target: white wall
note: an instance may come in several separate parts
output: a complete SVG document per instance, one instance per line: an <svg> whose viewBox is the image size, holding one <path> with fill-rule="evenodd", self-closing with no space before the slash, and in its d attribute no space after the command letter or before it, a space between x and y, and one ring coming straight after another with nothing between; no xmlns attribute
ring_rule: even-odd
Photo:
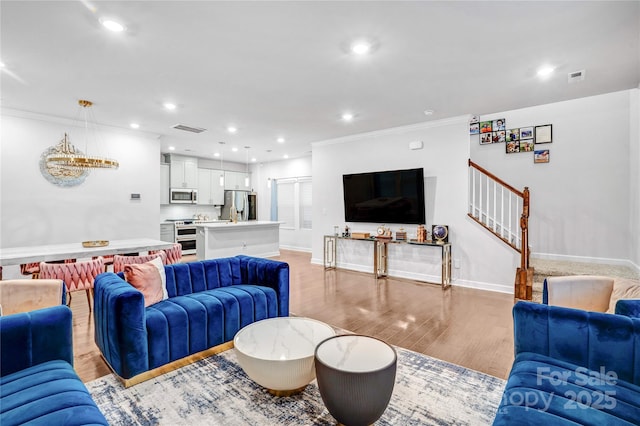
<svg viewBox="0 0 640 426"><path fill-rule="evenodd" d="M342 174L424 167L425 181L427 228L434 224L449 224L453 258L459 260L460 268L453 270L453 284L508 292L512 292L519 254L490 235L467 217L467 161L469 156L468 117L451 119L358 135L313 144L313 241L312 262L321 264L323 260L323 235L332 234L334 225L345 226L342 183ZM391 275L435 281L440 278L440 251L436 248L405 245L390 247L389 266ZM338 248L338 266L372 272L372 247L370 242L340 241ZM352 230L373 233L379 224L350 223ZM408 148L409 141L424 141L424 149L413 151ZM404 225L405 230L415 238L416 225ZM395 232L401 226L397 224L386 224Z"/></svg>
<svg viewBox="0 0 640 426"><path fill-rule="evenodd" d="M99 127L97 139L107 146L101 153L119 161L121 167L117 170L93 170L81 185L67 188L53 185L42 176L39 167L40 154L50 146L57 144L66 131L70 134L71 142L84 151L85 144L78 131L77 122L7 110L2 110L2 120L0 157L1 203L0 247L28 246L44 244L79 242L86 240L108 240L143 237L159 239L159 145L156 137L150 134L131 132L122 129ZM130 193L141 193L141 201L130 201ZM88 148L89 154L97 154L97 148L90 141Z"/></svg>
<svg viewBox="0 0 640 426"><path fill-rule="evenodd" d="M287 160L259 164L251 166L252 178L252 185L255 191L258 195L258 220L270 220L271 200L271 191L267 184L269 178L274 179L279 179L299 177L309 177L312 175L311 156ZM280 245L282 248L303 251L311 251L312 243L312 232L308 230L294 230L280 229ZM316 225L315 221L316 217L314 212L313 221L314 219L313 227L315 230ZM316 190L315 181L312 181L314 194Z"/></svg>
<svg viewBox="0 0 640 426"><path fill-rule="evenodd" d="M534 165L532 153L505 154L505 144L471 145L471 159L517 188L529 187L531 192L530 239L533 257L624 264L638 267L638 208L638 89L597 96L487 115L480 119L506 118L506 129L548 124L553 124L553 143L535 146L550 150L550 163ZM632 254L633 244L636 248Z"/></svg>
<svg viewBox="0 0 640 426"><path fill-rule="evenodd" d="M636 268L640 270L640 87L630 92L630 153L629 157L630 165L630 234L631 238L630 257L631 261L635 263Z"/></svg>

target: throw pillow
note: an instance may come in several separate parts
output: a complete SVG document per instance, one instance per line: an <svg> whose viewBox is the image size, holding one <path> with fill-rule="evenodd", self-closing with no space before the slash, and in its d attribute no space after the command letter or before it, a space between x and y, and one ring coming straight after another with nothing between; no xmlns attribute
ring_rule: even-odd
<svg viewBox="0 0 640 426"><path fill-rule="evenodd" d="M125 280L143 294L146 307L168 298L166 290L166 278L161 259L158 257L149 262L141 264L132 264L124 266L124 272Z"/></svg>
<svg viewBox="0 0 640 426"><path fill-rule="evenodd" d="M629 279L615 278L613 289L610 300L609 309L605 312L614 314L617 301L621 299L640 299L640 281L636 280Z"/></svg>

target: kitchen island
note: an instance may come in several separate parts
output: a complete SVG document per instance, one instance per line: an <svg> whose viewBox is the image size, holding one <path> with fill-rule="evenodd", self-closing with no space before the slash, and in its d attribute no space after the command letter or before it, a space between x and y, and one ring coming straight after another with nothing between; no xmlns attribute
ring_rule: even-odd
<svg viewBox="0 0 640 426"><path fill-rule="evenodd" d="M196 224L197 230L196 236L197 242L197 259L202 260L233 256L241 254L259 257L271 257L280 255L279 246L279 232L280 222L270 221L242 221L235 223L230 222L224 223L212 223Z"/></svg>

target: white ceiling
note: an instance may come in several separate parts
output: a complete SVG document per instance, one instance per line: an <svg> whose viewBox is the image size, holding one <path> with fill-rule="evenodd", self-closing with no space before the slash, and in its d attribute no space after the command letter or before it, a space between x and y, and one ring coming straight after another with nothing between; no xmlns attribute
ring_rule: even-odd
<svg viewBox="0 0 640 426"><path fill-rule="evenodd" d="M499 2L303 1L220 2L216 1L1 1L1 23L1 101L3 107L70 118L77 117L77 99L91 99L97 122L125 128L132 122L140 123L140 130L160 134L163 152L171 145L201 157L211 157L225 140L224 160L245 163L247 145L259 162L309 154L311 142L466 114L484 114L638 87L640 83L640 1ZM355 37L369 37L377 41L377 50L369 57L353 57L345 48ZM127 26L126 33L110 33L98 23L99 17L115 17ZM536 77L536 70L545 63L556 67L556 72L545 82ZM170 129L177 123L209 129L198 135ZM585 69L586 80L568 85L567 73ZM340 121L340 114L348 109L357 115L352 123ZM179 105L172 113L161 107L167 100ZM233 123L240 129L234 136L226 132L226 125ZM278 135L286 138L284 145L276 142ZM423 115L426 109L434 110L432 117ZM240 149L236 154L229 151L234 145Z"/></svg>

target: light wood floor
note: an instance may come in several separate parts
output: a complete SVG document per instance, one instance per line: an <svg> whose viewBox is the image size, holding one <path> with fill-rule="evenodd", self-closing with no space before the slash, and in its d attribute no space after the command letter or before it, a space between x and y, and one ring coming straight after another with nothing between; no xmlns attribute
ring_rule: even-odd
<svg viewBox="0 0 640 426"><path fill-rule="evenodd" d="M341 270L324 271L324 267L310 264L310 254L284 250L278 259L290 263L290 311L293 315L310 317L353 332L377 337L392 344L502 378L507 378L513 359L513 334L511 311L514 298L510 295L458 287L443 291L439 286L389 278L376 281L371 274ZM89 313L85 295L77 292L72 300L75 367L82 380L86 382L108 374L109 370L101 357L93 338L93 318Z"/></svg>

